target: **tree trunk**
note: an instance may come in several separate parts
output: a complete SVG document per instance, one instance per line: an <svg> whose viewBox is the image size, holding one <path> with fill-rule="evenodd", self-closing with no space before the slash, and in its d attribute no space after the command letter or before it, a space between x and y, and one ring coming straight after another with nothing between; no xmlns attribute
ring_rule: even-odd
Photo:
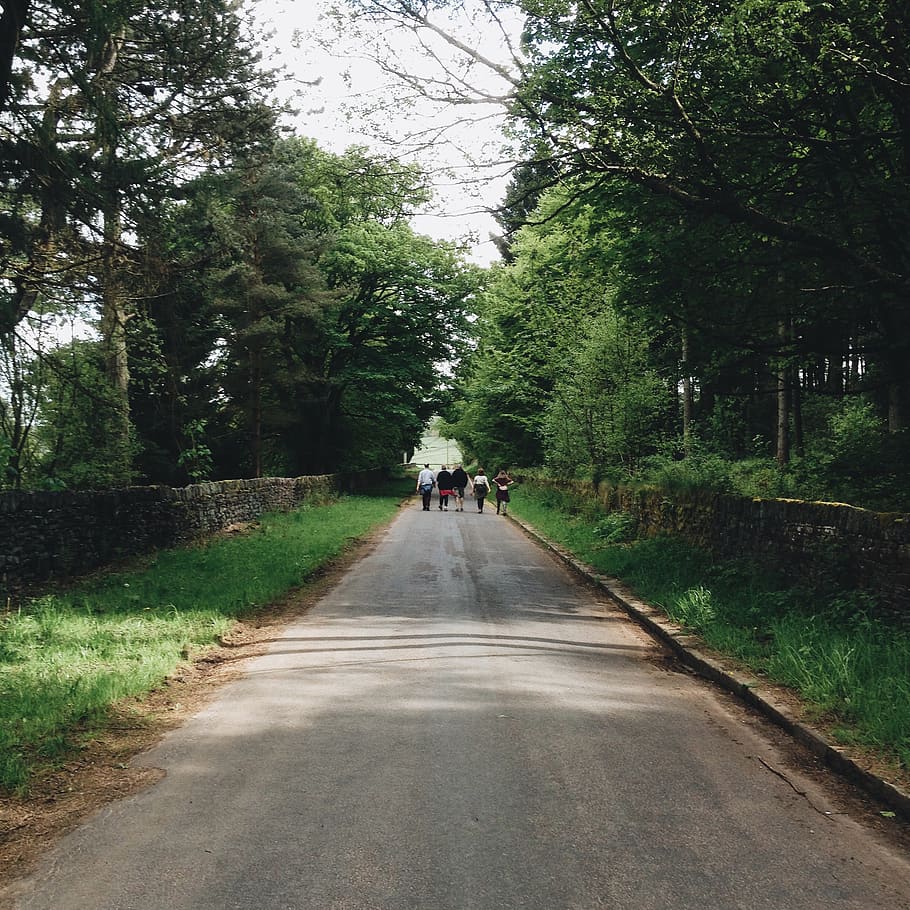
<svg viewBox="0 0 910 910"><path fill-rule="evenodd" d="M888 431L893 434L902 430L907 426L906 413L907 384L898 380L892 380L888 388Z"/></svg>
<svg viewBox="0 0 910 910"><path fill-rule="evenodd" d="M864 361L862 356L858 349L851 343L851 349L849 359L849 371L846 388L846 391L854 391L858 389L861 383L864 369Z"/></svg>
<svg viewBox="0 0 910 910"><path fill-rule="evenodd" d="M130 381L126 327L130 317L121 262L121 243L122 225L119 201L113 193L104 203L104 235L101 282L102 292L102 312L101 329L105 360L106 375L113 399L111 454L114 463L112 473L115 483L126 486L131 480L131 424L129 394Z"/></svg>
<svg viewBox="0 0 910 910"><path fill-rule="evenodd" d="M843 397L846 385L846 366L850 351L846 351L842 354L837 356L833 355L829 362L829 367L826 382L827 391L838 399Z"/></svg>
<svg viewBox="0 0 910 910"><path fill-rule="evenodd" d="M777 462L780 467L786 466L790 459L790 409L789 368L785 356L787 348L788 335L787 322L782 319L778 325L778 336L780 343L780 360L777 371L777 441L776 450Z"/></svg>
<svg viewBox="0 0 910 910"><path fill-rule="evenodd" d="M683 426L683 450L686 457L691 456L692 442L693 398L693 387L690 366L690 342L688 328L683 326L682 335L682 357L683 375L682 380L683 392L682 412Z"/></svg>
<svg viewBox="0 0 910 910"><path fill-rule="evenodd" d="M10 98L12 73L21 33L27 21L29 13L30 0L4 0L2 12L0 16L0 108L5 108Z"/></svg>
<svg viewBox="0 0 910 910"><path fill-rule="evenodd" d="M24 451L27 435L24 431L26 421L24 417L25 387L22 372L22 361L17 352L15 334L11 332L0 335L0 344L3 348L4 370L3 380L7 390L7 402L0 402L0 416L3 422L0 426L7 438L8 456L5 468L7 479L12 481L14 488L20 489L22 485L22 455Z"/></svg>
<svg viewBox="0 0 910 910"><path fill-rule="evenodd" d="M41 210L39 227L34 239L27 264L13 280L15 292L3 306L0 312L0 332L11 332L36 305L46 286L48 274L53 270L57 235L64 220L60 204L59 173L48 163L53 160L56 146L58 125L65 84L61 78L51 86L42 120L41 136L43 145L38 149L36 157L42 164L38 174L39 195Z"/></svg>
<svg viewBox="0 0 910 910"><path fill-rule="evenodd" d="M252 476L258 478L262 476L262 367L261 361L262 353L260 349L250 350L250 447L252 462Z"/></svg>
<svg viewBox="0 0 910 910"><path fill-rule="evenodd" d="M101 209L103 220L103 241L101 262L102 328L106 375L113 398L111 436L112 482L125 486L130 483L132 472L131 420L129 396L130 379L126 325L131 316L127 292L127 283L123 268L122 223L123 217L121 195L117 176L118 162L116 131L112 130L108 117L101 115L96 124L104 168L102 175L103 195ZM114 110L117 104L116 94L104 85L105 79L114 69L124 38L122 27L118 34L109 37L97 75L101 94Z"/></svg>
<svg viewBox="0 0 910 910"><path fill-rule="evenodd" d="M879 365L887 386L887 425L889 433L898 433L907 427L908 399L910 399L910 351L905 339L907 334L904 329L888 326L890 345Z"/></svg>

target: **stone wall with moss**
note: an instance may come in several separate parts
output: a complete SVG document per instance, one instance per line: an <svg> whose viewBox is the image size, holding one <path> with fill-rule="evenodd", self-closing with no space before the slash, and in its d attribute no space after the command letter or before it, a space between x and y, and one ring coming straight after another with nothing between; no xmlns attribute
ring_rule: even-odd
<svg viewBox="0 0 910 910"><path fill-rule="evenodd" d="M910 616L910 514L875 512L843 504L777 499L758 499L701 492L677 492L572 484L573 489L602 502L606 509L627 511L636 521L641 533L649 537L663 532L679 535L692 543L724 557L753 557L788 577L867 590Z"/></svg>
<svg viewBox="0 0 910 910"><path fill-rule="evenodd" d="M269 512L290 511L308 499L365 488L379 481L382 471L355 474L217 481L180 488L157 486L98 491L60 492L7 492L0 494L0 587L4 605L15 593L45 582L75 577L127 558L211 535L232 525L252 521Z"/></svg>

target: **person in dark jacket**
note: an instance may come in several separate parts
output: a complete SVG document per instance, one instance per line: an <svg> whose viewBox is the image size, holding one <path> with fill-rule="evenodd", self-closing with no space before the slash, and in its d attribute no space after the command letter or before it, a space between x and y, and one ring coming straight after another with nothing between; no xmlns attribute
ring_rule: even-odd
<svg viewBox="0 0 910 910"><path fill-rule="evenodd" d="M439 510L448 510L448 501L450 496L453 496L452 479L452 475L447 469L446 465L442 465L440 470L436 476L436 482L439 495Z"/></svg>
<svg viewBox="0 0 910 910"><path fill-rule="evenodd" d="M469 477L460 464L455 467L452 473L452 482L456 506L456 511L464 511L463 506L466 488L469 486Z"/></svg>

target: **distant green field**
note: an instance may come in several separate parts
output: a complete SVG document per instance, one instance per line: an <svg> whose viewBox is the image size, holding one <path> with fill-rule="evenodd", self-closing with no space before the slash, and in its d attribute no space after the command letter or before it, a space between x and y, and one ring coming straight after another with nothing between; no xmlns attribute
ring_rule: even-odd
<svg viewBox="0 0 910 910"><path fill-rule="evenodd" d="M444 464L449 465L461 463L462 456L457 444L454 440L446 440L441 438L436 430L435 421L430 424L427 432L423 435L419 449L415 451L411 461L415 464L421 465L428 463L435 469Z"/></svg>

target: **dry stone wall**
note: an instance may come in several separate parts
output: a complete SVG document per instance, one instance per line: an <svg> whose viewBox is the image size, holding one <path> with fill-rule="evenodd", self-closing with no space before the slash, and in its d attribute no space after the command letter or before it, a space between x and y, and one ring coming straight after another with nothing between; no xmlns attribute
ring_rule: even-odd
<svg viewBox="0 0 910 910"><path fill-rule="evenodd" d="M787 576L871 591L885 603L910 618L910 513L879 513L843 504L776 499L756 499L722 494L672 492L653 489L638 490L588 484L570 484L577 491L601 501L607 510L621 510L634 516L641 533L651 536L661 533L674 533L694 544L724 557L751 557L762 561Z"/></svg>
<svg viewBox="0 0 910 910"><path fill-rule="evenodd" d="M382 471L356 474L218 481L179 488L156 486L99 491L61 492L8 492L0 494L0 581L4 602L24 589L49 581L74 577L123 559L208 536L232 525L252 521L269 512L290 511L308 498L367 487L381 477Z"/></svg>

